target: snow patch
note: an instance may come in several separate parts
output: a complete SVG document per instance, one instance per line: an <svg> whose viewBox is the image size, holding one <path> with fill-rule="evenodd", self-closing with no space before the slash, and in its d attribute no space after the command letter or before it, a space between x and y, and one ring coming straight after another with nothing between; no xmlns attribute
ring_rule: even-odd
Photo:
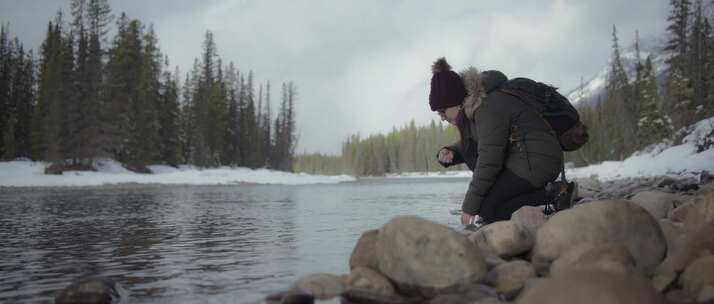
<svg viewBox="0 0 714 304"><path fill-rule="evenodd" d="M442 172L407 172L395 174L387 174L386 177L389 178L470 178L474 174L470 171L444 171Z"/></svg>
<svg viewBox="0 0 714 304"><path fill-rule="evenodd" d="M599 164L577 168L567 169L566 173L569 177L580 178L586 178L593 177L603 181L627 178L673 175L680 175L687 172L714 171L714 148L697 153L698 145L705 141L714 128L714 117L700 121L689 128L688 134L679 145L673 145L671 140L667 139L660 143L637 152L623 161L606 161Z"/></svg>
<svg viewBox="0 0 714 304"><path fill-rule="evenodd" d="M95 162L96 172L88 171L67 171L60 175L45 175L44 170L48 163L23 160L4 162L0 162L0 186L20 187L49 186L95 186L132 183L141 184L194 185L215 185L248 183L249 184L276 184L291 185L314 184L329 184L354 181L353 177L344 175L340 176L323 176L291 173L264 169L257 169L224 167L205 169L196 168L191 166L182 166L178 168L162 165L153 165L148 167L154 174L141 174L132 172L123 167L120 163L110 159L102 159Z"/></svg>

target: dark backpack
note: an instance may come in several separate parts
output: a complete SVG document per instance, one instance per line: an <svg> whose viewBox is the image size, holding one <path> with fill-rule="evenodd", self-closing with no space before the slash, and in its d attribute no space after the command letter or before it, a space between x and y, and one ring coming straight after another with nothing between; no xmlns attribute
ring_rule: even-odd
<svg viewBox="0 0 714 304"><path fill-rule="evenodd" d="M557 88L525 78L515 78L503 84L499 90L505 93L516 97L539 113L540 115L555 132L562 149L565 151L574 151L580 148L588 141L589 137L586 126L580 121L579 114L566 97L557 92Z"/></svg>

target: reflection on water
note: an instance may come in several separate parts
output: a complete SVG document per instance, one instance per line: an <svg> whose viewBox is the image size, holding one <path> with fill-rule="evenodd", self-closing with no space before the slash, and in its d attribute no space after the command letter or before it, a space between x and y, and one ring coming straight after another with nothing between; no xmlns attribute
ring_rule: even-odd
<svg viewBox="0 0 714 304"><path fill-rule="evenodd" d="M52 302L55 293L77 277L89 275L112 276L130 292L131 302L248 303L256 301L266 294L285 289L298 276L314 272L347 273L349 254L362 231L378 227L395 215L414 214L457 227L457 219L447 212L459 207L468 181L461 179L436 180L432 179L404 180L369 179L358 182L334 185L288 186L241 185L233 186L135 186L69 189L0 189L0 302Z"/></svg>

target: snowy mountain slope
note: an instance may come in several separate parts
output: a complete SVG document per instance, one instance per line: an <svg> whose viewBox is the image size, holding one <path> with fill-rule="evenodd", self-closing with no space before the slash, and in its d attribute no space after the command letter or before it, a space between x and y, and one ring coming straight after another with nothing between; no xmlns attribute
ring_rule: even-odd
<svg viewBox="0 0 714 304"><path fill-rule="evenodd" d="M600 97L605 98L608 75L610 71L610 61L608 61L598 73L580 87L576 88L569 92L566 96L574 105L583 103L586 105L595 105ZM643 64L648 55L651 55L657 78L660 88L662 88L666 74L666 67L665 62L670 55L662 50L664 43L661 39L650 39L641 42L640 49L640 56ZM621 54L622 62L631 82L635 79L636 69L635 70L636 54L634 45L621 50Z"/></svg>

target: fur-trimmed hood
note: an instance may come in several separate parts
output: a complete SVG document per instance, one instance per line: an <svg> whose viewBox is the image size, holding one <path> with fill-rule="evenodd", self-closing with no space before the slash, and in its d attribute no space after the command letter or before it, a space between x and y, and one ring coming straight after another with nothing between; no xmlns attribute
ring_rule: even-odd
<svg viewBox="0 0 714 304"><path fill-rule="evenodd" d="M469 67L461 72L460 75L463 80L467 92L467 96L464 100L463 107L465 114L469 120L473 120L475 112L480 106L487 94L499 87L509 79L501 72L496 70L480 72L474 67Z"/></svg>

